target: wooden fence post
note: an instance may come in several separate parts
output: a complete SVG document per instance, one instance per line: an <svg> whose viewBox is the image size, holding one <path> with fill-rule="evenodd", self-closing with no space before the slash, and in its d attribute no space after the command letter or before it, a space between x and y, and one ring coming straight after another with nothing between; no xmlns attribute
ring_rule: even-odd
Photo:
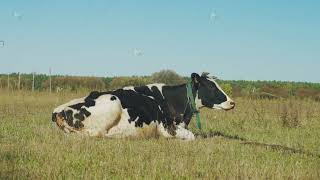
<svg viewBox="0 0 320 180"><path fill-rule="evenodd" d="M52 85L51 72L51 68L49 68L49 76L50 90L50 94L52 91Z"/></svg>
<svg viewBox="0 0 320 180"><path fill-rule="evenodd" d="M34 92L35 86L35 72L31 73L33 74L32 87L32 92Z"/></svg>
<svg viewBox="0 0 320 180"><path fill-rule="evenodd" d="M19 92L21 85L20 87L21 79L21 75L19 71L18 76L18 90Z"/></svg>
<svg viewBox="0 0 320 180"><path fill-rule="evenodd" d="M10 74L8 73L7 84L8 92L10 89Z"/></svg>

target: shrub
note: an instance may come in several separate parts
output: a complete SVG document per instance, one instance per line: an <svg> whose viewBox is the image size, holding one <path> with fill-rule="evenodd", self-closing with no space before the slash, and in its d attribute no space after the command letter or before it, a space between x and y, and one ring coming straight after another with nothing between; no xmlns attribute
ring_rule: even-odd
<svg viewBox="0 0 320 180"><path fill-rule="evenodd" d="M109 89L116 89L128 86L140 86L145 85L151 83L151 82L150 78L144 77L137 77L133 76L135 77L117 77L113 78L111 82L110 81L110 85Z"/></svg>
<svg viewBox="0 0 320 180"><path fill-rule="evenodd" d="M281 105L280 118L282 122L282 126L285 127L294 128L298 127L301 123L300 111L299 106L293 103L291 99L288 103L284 103Z"/></svg>
<svg viewBox="0 0 320 180"><path fill-rule="evenodd" d="M151 76L151 80L156 83L164 83L170 85L175 85L182 84L186 82L184 78L179 75L174 71L172 70L162 70L162 71L154 73Z"/></svg>

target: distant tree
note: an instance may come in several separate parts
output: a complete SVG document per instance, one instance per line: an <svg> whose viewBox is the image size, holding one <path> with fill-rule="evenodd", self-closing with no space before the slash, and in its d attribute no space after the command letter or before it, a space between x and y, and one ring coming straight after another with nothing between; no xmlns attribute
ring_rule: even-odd
<svg viewBox="0 0 320 180"><path fill-rule="evenodd" d="M186 82L185 78L184 78L176 73L175 71L171 70L162 70L159 72L153 73L151 76L151 80L155 83L164 83L170 85L175 85L182 84Z"/></svg>
<svg viewBox="0 0 320 180"><path fill-rule="evenodd" d="M111 83L113 79L113 77L105 77L103 78L102 79L103 83L104 82L106 89L111 89Z"/></svg>

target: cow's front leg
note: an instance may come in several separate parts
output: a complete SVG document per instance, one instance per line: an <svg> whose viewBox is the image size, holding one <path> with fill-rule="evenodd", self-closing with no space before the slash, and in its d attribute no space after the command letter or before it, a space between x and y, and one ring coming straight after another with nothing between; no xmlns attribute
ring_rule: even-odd
<svg viewBox="0 0 320 180"><path fill-rule="evenodd" d="M183 127L178 125L175 131L175 137L180 139L187 140L194 140L195 138L194 134L189 130L188 130Z"/></svg>
<svg viewBox="0 0 320 180"><path fill-rule="evenodd" d="M188 126L193 116L193 113L192 113L190 108L189 107L185 110L187 111L183 114L183 119L181 123L178 125L180 125L185 128L188 129Z"/></svg>
<svg viewBox="0 0 320 180"><path fill-rule="evenodd" d="M167 138L172 138L174 137L179 139L188 140L194 140L195 138L194 134L190 131L186 129L182 126L179 125L177 126L164 127L163 124L161 124L158 126L158 130L161 135Z"/></svg>
<svg viewBox="0 0 320 180"><path fill-rule="evenodd" d="M158 127L158 131L160 134L161 135L168 138L173 137L185 140L194 140L195 138L194 134L192 132L185 128L186 126L184 122L180 123L176 125L172 123L167 123L170 122L175 122L171 120L167 121L166 120L161 123L160 123ZM167 118L165 119L169 119L171 118Z"/></svg>
<svg viewBox="0 0 320 180"><path fill-rule="evenodd" d="M169 126L171 127L167 126L166 127L162 124L164 123L160 123L157 128L158 129L158 133L162 136L166 138L171 138L175 137L176 133L175 132L175 127L172 125Z"/></svg>

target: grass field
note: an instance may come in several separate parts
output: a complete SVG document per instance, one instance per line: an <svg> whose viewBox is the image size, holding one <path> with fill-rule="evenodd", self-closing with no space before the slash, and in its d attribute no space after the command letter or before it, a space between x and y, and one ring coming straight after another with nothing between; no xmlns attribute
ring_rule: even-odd
<svg viewBox="0 0 320 180"><path fill-rule="evenodd" d="M203 131L207 132L211 131L220 132L226 135L237 136L255 142L280 145L297 149L302 149L313 154L297 153L281 148L274 149L270 146L262 146L246 144L238 140L221 136L216 136L208 138L200 138L194 141L188 142L175 139L152 138L146 139L112 139L81 137L74 135L66 135L61 131L53 127L51 123L51 112L54 107L75 97L79 97L85 94L57 94L24 92L16 93L0 92L0 179L81 179L121 179L125 178L136 179L245 179L320 179L320 157L315 156L320 153L320 103L310 100L254 100L241 98L235 99L237 104L235 109L227 112L203 109L201 111ZM196 132L193 119L192 130Z"/></svg>

